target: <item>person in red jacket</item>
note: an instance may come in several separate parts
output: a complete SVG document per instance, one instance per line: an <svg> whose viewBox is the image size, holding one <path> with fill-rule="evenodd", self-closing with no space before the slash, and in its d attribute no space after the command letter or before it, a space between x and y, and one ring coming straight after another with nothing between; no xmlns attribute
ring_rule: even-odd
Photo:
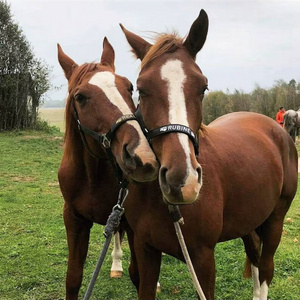
<svg viewBox="0 0 300 300"><path fill-rule="evenodd" d="M284 107L281 106L279 109L278 113L277 111L276 119L277 123L279 123L283 128L283 119L284 121L283 117L285 113L285 111Z"/></svg>

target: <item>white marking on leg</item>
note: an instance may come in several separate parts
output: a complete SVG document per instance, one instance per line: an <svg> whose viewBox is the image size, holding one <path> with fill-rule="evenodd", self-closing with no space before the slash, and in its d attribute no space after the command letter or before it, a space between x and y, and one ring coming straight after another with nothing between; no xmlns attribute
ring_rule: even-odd
<svg viewBox="0 0 300 300"><path fill-rule="evenodd" d="M161 78L167 82L168 88L169 112L169 124L181 124L189 127L185 102L185 97L183 89L186 78L182 65L182 62L179 60L168 60L161 68ZM187 173L186 185L192 182L195 183L195 176L198 181L198 174L196 170L192 167L191 160L191 154L189 144L189 139L187 135L181 133L177 133L178 137L184 151L186 157ZM195 189L199 191L202 183L200 183Z"/></svg>
<svg viewBox="0 0 300 300"><path fill-rule="evenodd" d="M264 281L261 286L260 289L260 300L267 300L268 294L268 290L269 288L266 282L267 281Z"/></svg>
<svg viewBox="0 0 300 300"><path fill-rule="evenodd" d="M251 270L253 282L253 300L260 300L260 287L259 276L259 272L258 268L251 264Z"/></svg>
<svg viewBox="0 0 300 300"><path fill-rule="evenodd" d="M156 292L159 293L161 292L161 286L159 282L157 282L157 285Z"/></svg>
<svg viewBox="0 0 300 300"><path fill-rule="evenodd" d="M114 236L114 247L112 253L111 252L112 259L111 276L112 277L121 277L123 272L122 263L123 252L121 248L120 235L118 231Z"/></svg>

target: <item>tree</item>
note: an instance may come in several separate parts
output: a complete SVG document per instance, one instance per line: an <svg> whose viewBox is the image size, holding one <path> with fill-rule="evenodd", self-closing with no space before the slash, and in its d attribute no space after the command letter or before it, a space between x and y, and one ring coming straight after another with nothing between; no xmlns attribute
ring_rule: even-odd
<svg viewBox="0 0 300 300"><path fill-rule="evenodd" d="M220 116L229 112L228 108L228 95L221 91L216 91L214 92L210 92L203 100L203 120L204 124L208 124Z"/></svg>
<svg viewBox="0 0 300 300"><path fill-rule="evenodd" d="M276 111L277 112L280 105L276 109L276 100L272 95L271 91L262 88L258 85L257 84L254 90L251 94L251 111L260 113L268 116L272 118L276 115Z"/></svg>
<svg viewBox="0 0 300 300"><path fill-rule="evenodd" d="M236 89L232 94L227 89L227 95L221 91L212 91L203 99L203 120L204 124L208 124L218 117L231 112L240 111L250 111L260 113L268 116L274 119L280 106L284 106L286 110L290 109L297 110L300 108L300 82L297 83L293 78L289 83L282 80L275 81L273 87L269 89L265 89L256 84L255 89L250 93L245 93Z"/></svg>
<svg viewBox="0 0 300 300"><path fill-rule="evenodd" d="M37 121L37 112L44 95L51 87L50 80L50 69L45 62L39 59L35 58L30 45L22 31L19 27L13 20L10 10L10 6L4 1L0 0L0 130L6 130L30 128L34 128Z"/></svg>

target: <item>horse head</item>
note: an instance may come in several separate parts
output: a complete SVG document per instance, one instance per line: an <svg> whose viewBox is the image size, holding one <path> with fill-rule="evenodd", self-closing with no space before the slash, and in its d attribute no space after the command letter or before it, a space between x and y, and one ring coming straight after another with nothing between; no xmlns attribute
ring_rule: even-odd
<svg viewBox="0 0 300 300"><path fill-rule="evenodd" d="M143 122L151 139L152 147L160 163L159 181L165 202L172 204L186 204L196 201L202 184L202 169L197 160L198 146L197 140L202 121L202 100L208 87L207 79L195 62L196 55L204 45L208 29L208 15L203 9L192 25L188 35L184 41L175 34L164 34L159 36L154 44L151 44L139 36L127 30L120 24L128 42L137 58L141 60L141 69L137 81L137 86L139 93L139 110L143 118Z"/></svg>
<svg viewBox="0 0 300 300"><path fill-rule="evenodd" d="M105 148L109 148L121 169L129 176L136 181L148 181L156 178L158 169L158 165L156 158L149 145L138 123L135 119L133 115L135 108L132 98L132 85L128 79L116 74L114 62L115 54L113 48L106 38L104 38L103 45L103 51L100 63L87 63L80 66L64 53L59 44L58 47L58 59L68 81L68 90L69 92L66 109L66 138L70 140L74 137L76 132L78 137L80 133L88 152L99 159L107 159L107 153ZM69 152L73 152L78 141L73 138L73 143L68 143ZM107 133L110 132L109 139Z"/></svg>

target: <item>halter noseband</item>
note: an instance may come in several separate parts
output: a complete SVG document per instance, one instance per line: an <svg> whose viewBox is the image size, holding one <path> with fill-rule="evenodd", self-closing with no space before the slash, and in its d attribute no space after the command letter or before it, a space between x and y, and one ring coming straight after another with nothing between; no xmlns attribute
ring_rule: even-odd
<svg viewBox="0 0 300 300"><path fill-rule="evenodd" d="M108 132L103 134L100 134L81 124L75 105L72 103L73 110L75 119L84 145L90 154L97 159L102 159L93 153L88 144L85 135L89 135L99 143L101 143L106 150L108 156L108 160L109 160L114 170L116 176L122 188L128 185L128 181L125 179L123 179L123 173L121 169L118 164L114 160L114 156L111 150L111 143L113 139L118 128L124 123L130 120L137 120L134 114L130 114L124 115L117 119Z"/></svg>
<svg viewBox="0 0 300 300"><path fill-rule="evenodd" d="M192 130L192 129L184 125L178 124L170 124L159 127L154 129L150 131L146 128L141 111L139 105L136 111L135 116L141 127L145 135L150 143L151 139L157 136L169 133L183 133L187 135L192 142L194 147L195 155L198 156L199 154L199 147L198 140L195 134Z"/></svg>

